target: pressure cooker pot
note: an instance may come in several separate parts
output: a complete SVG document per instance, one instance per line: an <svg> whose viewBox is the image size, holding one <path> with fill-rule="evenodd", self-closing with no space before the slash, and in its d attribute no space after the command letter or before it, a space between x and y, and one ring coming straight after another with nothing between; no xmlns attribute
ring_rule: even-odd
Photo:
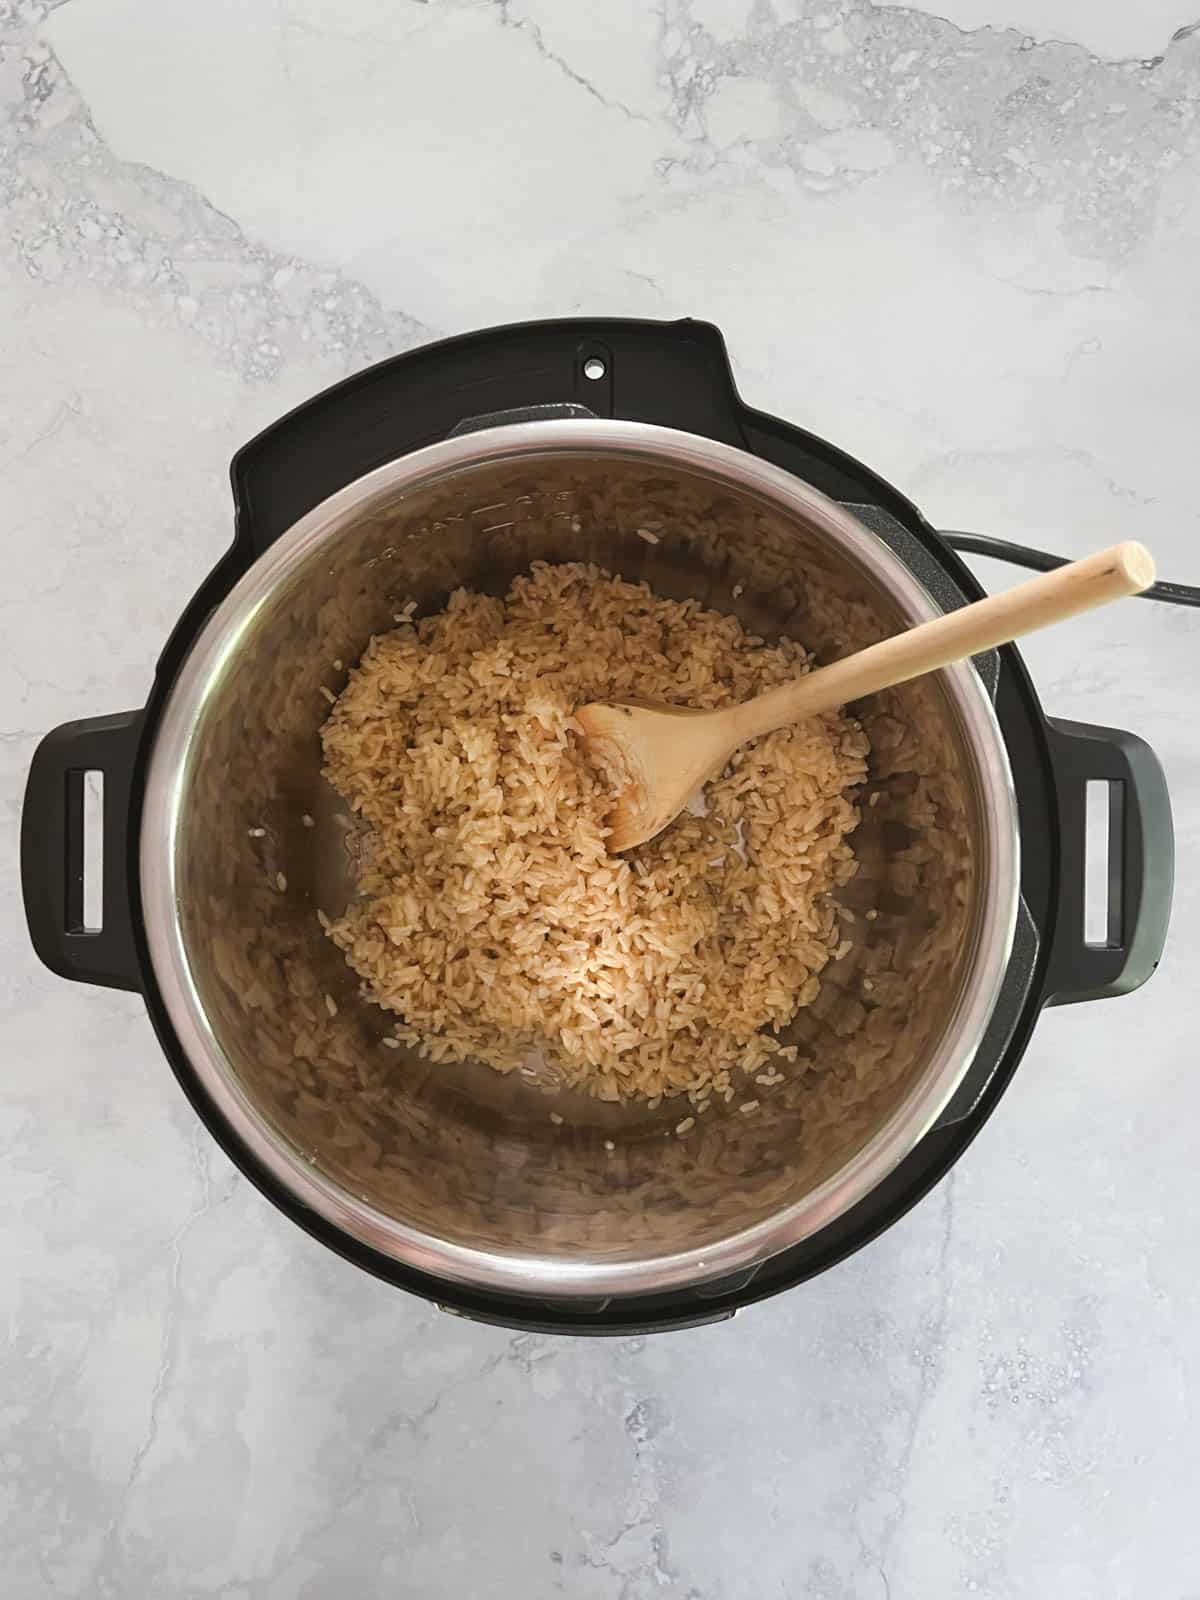
<svg viewBox="0 0 1200 1600"><path fill-rule="evenodd" d="M796 1048L796 1067L756 1090L756 1114L719 1102L681 1139L682 1101L609 1103L477 1063L430 1062L411 1048L381 1048L390 1018L366 998L317 916L338 916L354 893L353 826L322 773L321 722L367 644L415 601L418 616L440 609L458 586L498 595L535 562L583 561L736 616L765 640L787 634L829 661L976 596L974 581L900 496L838 452L740 404L715 331L696 324L572 323L503 330L398 358L317 399L252 443L234 465L238 538L175 630L145 711L60 728L36 752L23 819L23 873L30 928L42 959L66 976L140 990L185 1091L233 1160L299 1223L368 1269L460 1311L517 1325L618 1331L704 1320L819 1270L891 1221L956 1158L1004 1087L1043 1003L1126 992L1148 977L1162 948L1170 896L1171 826L1163 775L1149 750L1131 735L1045 720L1014 650L990 653L855 705L872 747L854 843L858 873L837 895L845 936L817 997L780 1036ZM1109 861L1115 916L1101 945L1083 940L1084 793L1098 779L1120 796ZM82 925L80 793L87 770L105 778L103 925Z"/></svg>

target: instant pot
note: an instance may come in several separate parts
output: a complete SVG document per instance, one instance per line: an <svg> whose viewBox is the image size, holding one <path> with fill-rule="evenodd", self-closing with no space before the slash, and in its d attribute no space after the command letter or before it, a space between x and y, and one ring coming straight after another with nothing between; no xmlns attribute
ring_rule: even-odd
<svg viewBox="0 0 1200 1600"><path fill-rule="evenodd" d="M737 615L754 634L790 633L827 661L982 594L949 545L896 490L839 449L739 400L719 332L708 324L596 320L527 324L458 338L386 361L313 399L251 441L234 459L235 541L185 610L162 655L145 709L59 727L36 750L22 817L22 874L29 927L40 958L63 977L140 992L180 1085L229 1158L286 1214L348 1260L451 1311L523 1329L623 1333L715 1321L826 1269L894 1222L949 1170L1004 1093L1043 1007L1126 994L1151 976L1165 941L1172 882L1172 828L1164 776L1151 750L1131 733L1047 718L1013 646L858 704L873 750L856 846L860 872L839 898L847 946L783 1039L797 1047L797 1070L764 1087L756 1117L714 1107L688 1139L673 1138L677 1106L611 1106L473 1063L437 1064L381 1045L387 1027L319 926L317 910L336 916L353 890L350 824L320 773L319 725L370 635L391 626L409 600L435 611L459 584L499 594L533 560L586 560ZM1110 789L1108 936L1089 944L1084 929L1087 785L1098 781ZM103 903L99 927L84 925L83 795L88 772L103 774Z"/></svg>

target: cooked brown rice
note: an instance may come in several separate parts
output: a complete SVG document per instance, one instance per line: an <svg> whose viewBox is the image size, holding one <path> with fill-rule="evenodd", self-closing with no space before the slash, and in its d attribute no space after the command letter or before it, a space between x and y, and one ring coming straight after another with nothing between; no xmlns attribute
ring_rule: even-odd
<svg viewBox="0 0 1200 1600"><path fill-rule="evenodd" d="M776 1034L817 997L822 969L847 947L831 893L856 871L848 836L859 819L851 791L865 779L867 738L853 719L831 713L745 746L706 791L705 815L686 813L658 838L619 858L605 849L611 783L586 755L572 713L585 701L634 695L707 708L744 699L807 669L810 659L794 641L770 645L693 600L671 601L591 566L537 564L500 599L458 589L444 612L402 624L371 642L322 728L326 776L366 827L366 848L358 852L358 898L326 928L374 1001L399 1017L394 1033L434 1060L478 1059L507 1074L533 1058L563 1083L607 1100L688 1094L695 1104L716 1092L731 1099L732 1072L753 1073L781 1052Z"/></svg>

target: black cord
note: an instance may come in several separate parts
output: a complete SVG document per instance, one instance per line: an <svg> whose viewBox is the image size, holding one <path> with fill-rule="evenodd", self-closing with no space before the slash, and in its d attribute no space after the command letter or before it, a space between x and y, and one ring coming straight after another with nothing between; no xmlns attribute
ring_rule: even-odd
<svg viewBox="0 0 1200 1600"><path fill-rule="evenodd" d="M953 548L961 552L990 557L1038 571L1048 572L1069 564L1067 559L1002 539L955 530L940 532L940 536ZM1159 581L1137 597L1167 603L1200 608L1200 587Z"/></svg>

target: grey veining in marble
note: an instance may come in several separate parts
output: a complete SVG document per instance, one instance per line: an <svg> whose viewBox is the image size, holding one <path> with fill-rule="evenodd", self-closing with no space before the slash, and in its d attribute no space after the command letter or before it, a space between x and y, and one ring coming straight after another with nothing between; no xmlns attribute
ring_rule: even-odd
<svg viewBox="0 0 1200 1600"><path fill-rule="evenodd" d="M1144 538L1169 576L1200 583L1200 0L931 0L920 8L810 0L0 0L0 808L0 1312L0 1589L13 1600L58 1596L321 1600L326 1596L731 1600L1193 1599L1200 1594L1200 1230L1194 960L1200 940L1200 738L1193 718L1200 617L1138 603L1033 641L1026 652L1048 710L1138 730L1162 753L1176 802L1180 869L1172 941L1158 976L1136 997L1047 1015L1007 1098L951 1179L887 1236L817 1283L707 1331L610 1343L520 1337L447 1318L362 1277L291 1228L233 1172L189 1114L134 997L71 988L39 968L27 946L16 879L20 788L36 738L60 721L141 704L166 630L230 535L226 464L236 446L305 395L388 352L488 322L574 313L706 316L724 327L745 395L870 459L939 520L1080 552L1121 536Z"/></svg>

